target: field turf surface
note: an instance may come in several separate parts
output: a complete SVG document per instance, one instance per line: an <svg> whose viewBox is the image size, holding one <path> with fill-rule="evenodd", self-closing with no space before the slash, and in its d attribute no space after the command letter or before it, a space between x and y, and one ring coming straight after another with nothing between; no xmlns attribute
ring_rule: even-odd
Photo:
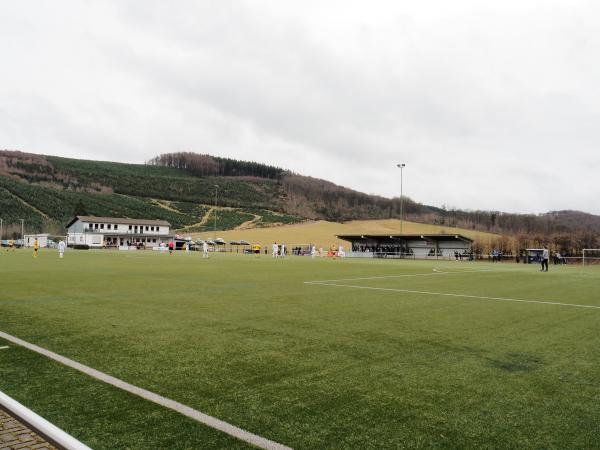
<svg viewBox="0 0 600 450"><path fill-rule="evenodd" d="M197 253L168 255L149 252L69 251L62 261L54 250L42 250L37 260L26 250L9 253L0 251L0 330L292 448L600 448L600 267L551 266L548 273L539 272L539 266L441 261L338 260L291 257L284 260L242 255L213 255L205 261ZM95 449L138 449L249 448L245 443L0 339L0 376L0 389ZM509 301L505 299L575 304L579 307ZM343 280L327 282L344 286L304 283L317 280Z"/></svg>

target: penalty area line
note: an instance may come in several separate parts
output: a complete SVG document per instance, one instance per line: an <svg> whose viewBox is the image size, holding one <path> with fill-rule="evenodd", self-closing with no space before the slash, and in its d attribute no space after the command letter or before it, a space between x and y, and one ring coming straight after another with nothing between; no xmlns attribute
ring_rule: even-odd
<svg viewBox="0 0 600 450"><path fill-rule="evenodd" d="M441 271L434 267L432 273L405 274L395 275L379 276L365 277L347 278L343 279L321 280L315 280L303 282L308 284L315 283L327 283L347 281L374 280L377 279L388 279L408 277L417 277L436 276L456 274L463 274L485 272L491 272L491 269L475 270L453 271Z"/></svg>
<svg viewBox="0 0 600 450"><path fill-rule="evenodd" d="M307 281L303 284L351 288L357 289L372 290L418 294L425 295L442 296L458 298L463 298L477 300L483 300L500 301L524 303L541 304L558 306L593 309L600 309L600 306L592 305L573 304L557 302L537 300L516 299L510 298L485 296L481 296L465 294L459 294L436 292L411 290L407 289L389 288L373 287L354 285L337 284L324 282Z"/></svg>
<svg viewBox="0 0 600 450"><path fill-rule="evenodd" d="M124 381L80 363L1 331L0 337L8 341L44 356L96 379L130 393L177 412L200 423L258 447L267 450L291 450L291 448L249 432L226 422L208 415L176 401L128 383Z"/></svg>

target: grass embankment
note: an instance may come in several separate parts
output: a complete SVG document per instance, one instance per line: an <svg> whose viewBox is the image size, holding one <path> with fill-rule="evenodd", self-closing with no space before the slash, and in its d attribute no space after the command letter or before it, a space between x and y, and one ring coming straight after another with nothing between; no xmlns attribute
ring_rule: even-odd
<svg viewBox="0 0 600 450"><path fill-rule="evenodd" d="M205 261L197 254L142 252L71 251L60 261L54 251L43 251L37 260L28 251L0 252L3 279L0 300L0 329L139 386L171 398L253 432L295 448L596 448L600 445L598 396L600 310L596 309L423 294L417 291L537 300L600 306L598 268L553 267L546 274L529 265L444 262L290 258L281 260L245 255L213 255ZM95 448L227 448L243 445L195 423L8 344L11 348L0 351L0 389ZM305 280L400 276L406 277L350 281L354 285L397 289L385 291L304 284ZM489 272L434 275L432 270L493 269Z"/></svg>
<svg viewBox="0 0 600 450"><path fill-rule="evenodd" d="M266 246L274 242L283 242L289 245L300 244L314 244L318 247L328 248L332 245L344 245L347 249L350 243L338 239L336 235L369 234L388 234L392 235L399 234L400 226L400 221L395 219L385 220L368 220L339 223L324 221L308 222L274 227L240 230L221 231L217 230L217 236L229 241L242 239L254 244ZM465 229L403 221L403 234L421 234L434 233L461 234L481 242L486 243L498 238L496 234L482 232ZM201 233L192 233L193 238L212 238L215 234L212 230Z"/></svg>

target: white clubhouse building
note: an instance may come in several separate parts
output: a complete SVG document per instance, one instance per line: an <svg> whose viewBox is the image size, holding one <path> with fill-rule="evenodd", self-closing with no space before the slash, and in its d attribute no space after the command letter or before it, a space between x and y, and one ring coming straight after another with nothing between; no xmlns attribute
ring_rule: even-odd
<svg viewBox="0 0 600 450"><path fill-rule="evenodd" d="M86 245L92 248L105 246L119 248L127 248L135 246L142 246L148 248L158 247L162 243L167 244L174 239L170 233L170 223L162 220L154 220L87 216L86 216L76 216L66 225L67 231L67 245Z"/></svg>

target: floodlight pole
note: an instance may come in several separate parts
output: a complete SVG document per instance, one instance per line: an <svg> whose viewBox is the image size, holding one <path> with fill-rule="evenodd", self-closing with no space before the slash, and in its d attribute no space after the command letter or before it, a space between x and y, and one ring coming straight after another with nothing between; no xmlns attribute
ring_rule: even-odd
<svg viewBox="0 0 600 450"><path fill-rule="evenodd" d="M403 230L403 169L405 168L406 164L402 163L397 164L397 167L400 168L401 174L401 182L400 209L400 234L402 234Z"/></svg>
<svg viewBox="0 0 600 450"><path fill-rule="evenodd" d="M217 217L217 213L218 195L218 191L219 187L218 185L214 185L215 189L215 204L214 223L214 239L216 239L216 231Z"/></svg>
<svg viewBox="0 0 600 450"><path fill-rule="evenodd" d="M21 223L21 247L24 247L24 219L20 219Z"/></svg>
<svg viewBox="0 0 600 450"><path fill-rule="evenodd" d="M2 240L3 232L2 234L3 230L3 220L4 219L0 218L0 240ZM0 242L0 246L1 248L1 244Z"/></svg>

